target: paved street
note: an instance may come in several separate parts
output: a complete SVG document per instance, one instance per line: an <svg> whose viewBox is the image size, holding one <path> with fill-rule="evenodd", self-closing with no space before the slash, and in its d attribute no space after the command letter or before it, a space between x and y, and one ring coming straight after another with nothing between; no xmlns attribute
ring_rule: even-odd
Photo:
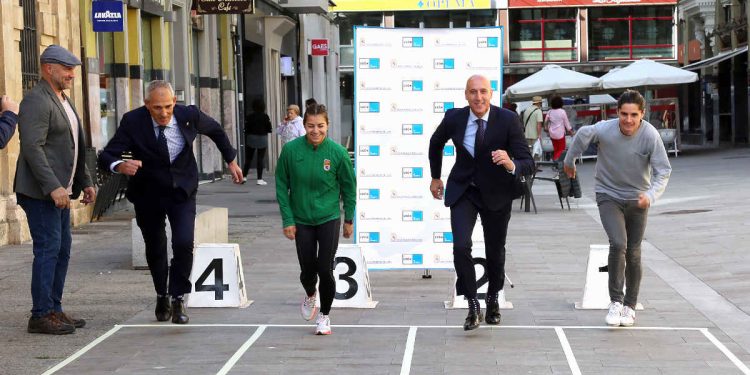
<svg viewBox="0 0 750 375"><path fill-rule="evenodd" d="M303 293L298 281L298 265L293 243L283 238L273 185L257 186L254 179L239 187L225 181L201 185L198 204L229 208L229 240L240 245L247 291L254 303L249 308L191 308L187 327L155 322L153 310L155 300L148 271L131 269L131 209L121 209L102 220L76 229L64 303L67 312L87 319L87 327L65 336L30 335L25 330L30 308L31 243L0 247L0 374L41 374L51 369L57 374L327 374L457 374L480 373L525 374L750 374L750 218L750 201L746 198L750 179L750 148L717 151L693 150L672 158L673 174L665 195L650 211L643 256L644 270L640 300L646 309L638 313L635 329L610 329L604 326L605 310L575 310L574 303L582 299L589 244L607 244L593 200L593 160L578 166L584 197L571 202L572 210L561 210L552 183L539 180L534 187L538 214L521 212L515 202L508 238L507 273L516 285L506 293L515 308L503 311L503 325L465 333L460 327L467 311L445 309L442 302L450 296L453 272L433 271L433 279L421 279L422 271L371 271L372 297L380 303L373 309L334 309L331 313L334 335L327 337L312 336L312 325L299 318L298 305Z"/></svg>

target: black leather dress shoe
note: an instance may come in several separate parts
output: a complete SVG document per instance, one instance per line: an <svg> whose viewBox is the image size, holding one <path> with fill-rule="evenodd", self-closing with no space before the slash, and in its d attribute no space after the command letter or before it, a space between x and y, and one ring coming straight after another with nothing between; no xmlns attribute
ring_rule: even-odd
<svg viewBox="0 0 750 375"><path fill-rule="evenodd" d="M180 299L176 299L172 301L172 323L177 324L186 324L189 322L189 318L186 313L186 308L185 310L184 302Z"/></svg>
<svg viewBox="0 0 750 375"><path fill-rule="evenodd" d="M499 306L499 302L496 300L487 303L485 322L491 325L499 325L501 322L501 316Z"/></svg>
<svg viewBox="0 0 750 375"><path fill-rule="evenodd" d="M479 327L481 322L483 319L481 312L482 311L478 312L470 311L467 317L466 318L464 325L464 331L473 330Z"/></svg>
<svg viewBox="0 0 750 375"><path fill-rule="evenodd" d="M164 296L162 297L157 297L157 302L156 304L155 313L157 320L161 322L169 320L172 314L170 303L170 296Z"/></svg>

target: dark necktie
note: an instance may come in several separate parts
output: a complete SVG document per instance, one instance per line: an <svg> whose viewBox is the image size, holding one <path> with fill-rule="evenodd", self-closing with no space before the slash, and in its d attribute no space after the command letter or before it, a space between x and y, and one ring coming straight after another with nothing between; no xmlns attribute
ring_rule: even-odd
<svg viewBox="0 0 750 375"><path fill-rule="evenodd" d="M165 130L166 126L158 126L159 133L157 141L159 154L164 158L165 158L168 163L171 163L169 151L167 141L165 134Z"/></svg>
<svg viewBox="0 0 750 375"><path fill-rule="evenodd" d="M480 118L476 120L477 128L475 139L474 151L474 155L476 158L484 142L485 125L483 119Z"/></svg>

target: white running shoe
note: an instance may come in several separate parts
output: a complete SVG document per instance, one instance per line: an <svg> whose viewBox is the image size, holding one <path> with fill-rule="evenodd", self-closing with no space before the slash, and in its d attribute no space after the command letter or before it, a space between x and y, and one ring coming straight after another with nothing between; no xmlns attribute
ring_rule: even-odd
<svg viewBox="0 0 750 375"><path fill-rule="evenodd" d="M621 320L623 312L623 304L619 302L614 302L614 301L610 303L608 313L605 319L607 325L612 326L621 326Z"/></svg>
<svg viewBox="0 0 750 375"><path fill-rule="evenodd" d="M260 179L258 180L257 180L256 184L259 185L267 185L267 182L261 179Z"/></svg>
<svg viewBox="0 0 750 375"><path fill-rule="evenodd" d="M316 306L317 292L313 296L309 297L305 297L301 305L301 314L304 319L308 321L314 318L318 311L318 307Z"/></svg>
<svg viewBox="0 0 750 375"><path fill-rule="evenodd" d="M626 305L623 309L620 321L620 326L630 327L634 325L635 317L635 310L631 308L632 307Z"/></svg>
<svg viewBox="0 0 750 375"><path fill-rule="evenodd" d="M328 315L320 314L316 321L317 327L316 325L315 335L329 335L332 333L330 325L330 319Z"/></svg>

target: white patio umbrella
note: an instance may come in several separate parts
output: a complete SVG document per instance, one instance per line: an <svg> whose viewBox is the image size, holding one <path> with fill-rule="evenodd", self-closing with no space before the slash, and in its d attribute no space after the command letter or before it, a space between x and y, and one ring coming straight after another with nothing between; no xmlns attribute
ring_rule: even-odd
<svg viewBox="0 0 750 375"><path fill-rule="evenodd" d="M563 68L557 65L552 64L544 67L542 69L511 86L507 89L504 95L510 99L529 98L536 95L546 95L554 93L560 94L571 93L585 93L590 90L598 90L600 87L600 79L595 77Z"/></svg>
<svg viewBox="0 0 750 375"><path fill-rule="evenodd" d="M696 73L647 59L643 59L634 62L627 66L620 69L613 70L601 77L602 88L606 90L629 88L643 86L650 87L654 86L669 85L694 82L698 80L698 76Z"/></svg>

